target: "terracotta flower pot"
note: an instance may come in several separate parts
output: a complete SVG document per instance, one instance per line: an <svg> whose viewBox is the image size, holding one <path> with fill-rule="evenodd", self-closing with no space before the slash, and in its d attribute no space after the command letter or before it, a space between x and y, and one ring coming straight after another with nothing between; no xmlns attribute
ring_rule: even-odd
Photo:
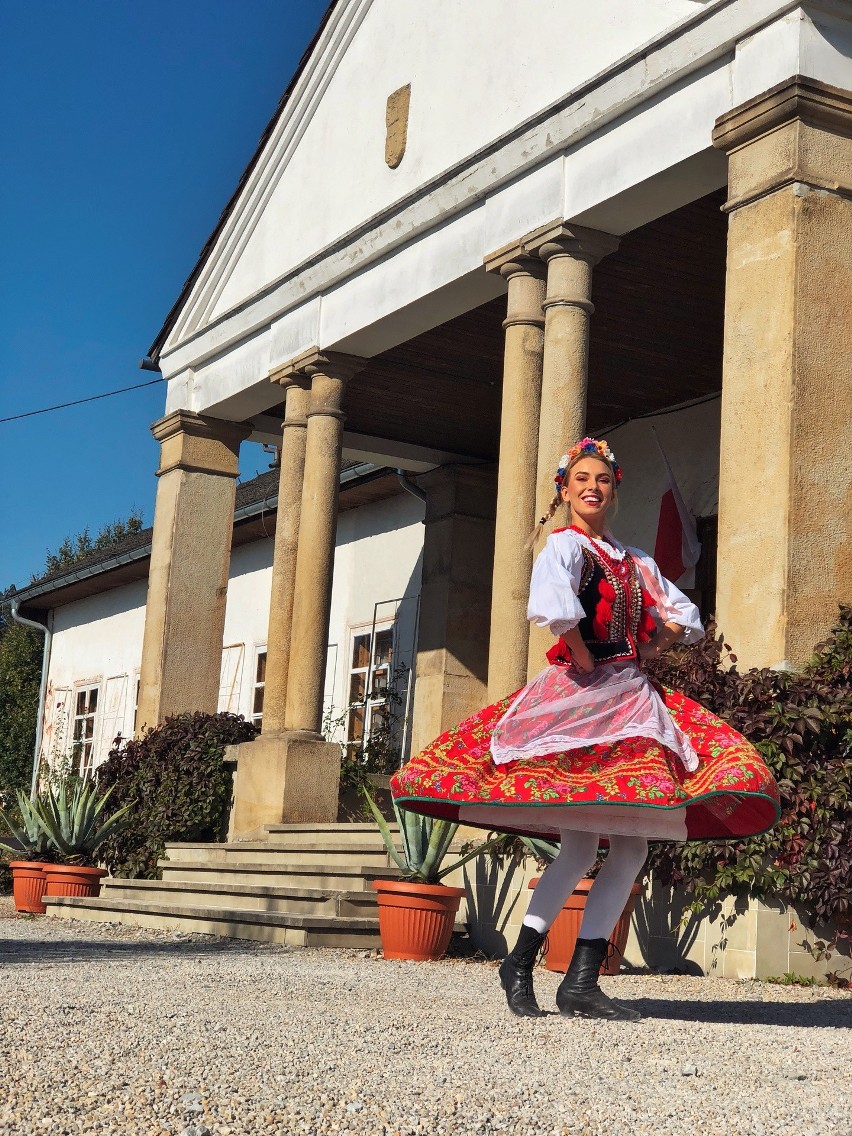
<svg viewBox="0 0 852 1136"><path fill-rule="evenodd" d="M105 870L94 867L74 865L54 864L45 864L44 869L47 882L45 897L71 896L82 897L97 897L100 892L100 879L108 874Z"/></svg>
<svg viewBox="0 0 852 1136"><path fill-rule="evenodd" d="M595 880L586 877L579 882L576 889L567 900L548 933L548 946L545 958L545 968L552 971L563 973L567 970L579 933L588 892ZM616 951L601 965L600 975L615 975L619 973L629 932L630 920L636 897L642 890L640 885L634 884L624 910L617 923L611 938ZM539 881L537 877L529 882L529 888L534 888Z"/></svg>
<svg viewBox="0 0 852 1136"><path fill-rule="evenodd" d="M380 932L384 957L390 959L404 959L418 961L434 961L442 957L448 946L464 889L435 884L425 884L401 880L397 881L373 881L372 886L377 892Z"/></svg>
<svg viewBox="0 0 852 1136"><path fill-rule="evenodd" d="M46 910L43 900L46 884L46 879L43 870L47 866L44 862L30 861L13 861L9 863L13 876L13 898L16 911L20 912L44 914Z"/></svg>

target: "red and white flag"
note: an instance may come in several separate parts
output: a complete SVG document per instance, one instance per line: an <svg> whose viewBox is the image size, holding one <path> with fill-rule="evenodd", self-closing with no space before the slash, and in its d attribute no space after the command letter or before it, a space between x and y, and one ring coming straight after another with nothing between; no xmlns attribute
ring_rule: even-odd
<svg viewBox="0 0 852 1136"><path fill-rule="evenodd" d="M654 435L666 470L667 486L662 494L654 553L654 558L663 576L675 584L697 563L701 550L694 520L681 495L669 463L654 430Z"/></svg>

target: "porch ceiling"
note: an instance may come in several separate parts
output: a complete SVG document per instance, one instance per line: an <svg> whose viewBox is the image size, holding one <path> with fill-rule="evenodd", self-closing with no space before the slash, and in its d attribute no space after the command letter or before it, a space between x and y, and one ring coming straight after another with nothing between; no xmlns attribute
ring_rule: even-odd
<svg viewBox="0 0 852 1136"><path fill-rule="evenodd" d="M596 309L591 326L588 428L594 432L618 421L699 397L721 389L726 233L726 219L720 210L726 192L717 191L624 236L619 250L595 268L593 294ZM504 300L502 296L379 355L350 384L344 401L347 431L411 444L492 461L498 457L501 407Z"/></svg>

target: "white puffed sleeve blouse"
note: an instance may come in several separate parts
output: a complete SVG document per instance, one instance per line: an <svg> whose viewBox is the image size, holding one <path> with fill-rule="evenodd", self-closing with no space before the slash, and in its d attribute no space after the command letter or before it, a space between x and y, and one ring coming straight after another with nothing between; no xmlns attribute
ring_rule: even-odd
<svg viewBox="0 0 852 1136"><path fill-rule="evenodd" d="M548 627L557 638L574 628L585 615L577 595L582 571L584 545L594 552L595 542L583 534L567 529L550 535L533 568L527 617L539 627ZM632 547L626 548L612 537L604 547L608 555L620 560L628 550L638 565L643 584L657 602L654 612L660 623L670 621L684 628L683 642L690 644L700 640L705 635L697 607L672 583L663 577L654 560L642 550Z"/></svg>

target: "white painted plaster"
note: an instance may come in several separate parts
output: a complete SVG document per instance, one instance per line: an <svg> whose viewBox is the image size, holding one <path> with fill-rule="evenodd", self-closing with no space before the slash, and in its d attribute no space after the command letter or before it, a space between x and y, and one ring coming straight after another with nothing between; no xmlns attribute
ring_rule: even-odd
<svg viewBox="0 0 852 1136"><path fill-rule="evenodd" d="M141 660L147 582L141 581L103 592L54 609L52 616L54 634L46 703L44 757L70 750L73 691L83 686L97 686L100 694L96 727L95 764L104 759L115 734L132 735L137 681ZM329 706L345 707L347 678L344 644L348 645L352 627L371 627L375 603L408 596L401 618L402 661L410 667L414 617L420 589L420 560L423 538L423 504L409 494L341 513L338 528L330 630ZM257 650L267 643L274 538L268 537L232 549L223 641L225 683L235 698L228 708L251 717ZM125 675L119 716L106 734L104 717L109 682Z"/></svg>
<svg viewBox="0 0 852 1136"><path fill-rule="evenodd" d="M465 82L456 90L450 79L456 45L431 37L422 77L436 86L434 123L441 123L448 99L454 107L453 129L431 141L432 119L417 142L416 116L412 118L412 162L365 179L374 157L369 134L352 124L350 106L365 104L395 75L385 46L410 33L387 18L372 67L353 73L347 55L357 62L367 42L375 44L376 21L385 5L351 2L365 18L347 51L335 55L335 70L285 164L275 135L252 178L276 184L293 206L276 214L275 193L263 199L249 184L212 253L163 353L164 375L202 363L258 331L247 381L257 383L260 369L308 335L293 313L311 297L325 294L319 346L380 350L433 319L445 319L475 304L476 261L529 228L553 219L554 172L549 170L534 187L541 168L568 150L573 162L564 212L589 224L623 230L718 187L722 166L708 148L714 117L734 104L734 82L725 70L736 45L799 6L784 0L723 0L699 6L692 0L671 4L599 4L577 40L558 36L569 5L515 6L506 21L489 19L481 37L474 33L485 6L466 5L461 24L446 23L478 48L466 54ZM628 30L644 33L634 52L603 66L579 95L569 82L586 71L563 48L588 34L602 39L588 57L596 64L623 40L610 37L608 19L617 8ZM528 93L513 95L514 76L524 71L523 44L545 42L544 27L560 49L530 56L546 81L568 81L540 114L522 119ZM448 156L460 138L468 138L499 110L507 127L492 150L476 151L442 171L426 170L428 153ZM825 19L811 37L811 58L835 80L846 60L845 23ZM496 35L495 58L502 58L512 21L522 12L527 35L511 42L511 64L495 88L491 83L490 39ZM195 409L233 415L239 404L232 378L228 388L210 389L217 403L198 398ZM323 177L295 179L293 161L319 143L315 158ZM378 206L383 184L405 187L410 176L412 188ZM440 19L448 0L417 9L418 19ZM242 242L251 226L265 233L256 256ZM617 153L607 154L608 137L628 124ZM394 255L395 248L418 242L414 259ZM486 107L479 116L462 114L468 98ZM308 115L295 99L283 119ZM292 251L301 241L313 247L299 262ZM747 52L737 64L740 79L752 65ZM409 71L422 65L416 49L405 61ZM261 342L276 323L274 351ZM220 307L210 308L215 289L225 289ZM350 135L338 140L339 120L347 122ZM322 224L335 234L321 248ZM311 67L320 68L329 62L320 51ZM485 225L473 206L485 201ZM329 114L334 120L324 134L318 127ZM589 169L583 168L580 149L588 150ZM672 30L640 46L664 26ZM516 230L507 232L517 205ZM429 312L430 296L443 296ZM599 147L581 144L596 135ZM326 194L338 194L327 209Z"/></svg>
<svg viewBox="0 0 852 1136"><path fill-rule="evenodd" d="M81 687L97 686L99 691L99 712L96 720L95 763L104 759L115 733L132 734L137 680L141 655L147 582L140 581L94 595L57 608L52 613L53 636L48 679L48 691L45 703L45 727L42 757L47 758L64 753L71 743L70 716L73 712L73 693ZM119 676L127 676L121 706L112 736L106 736L103 719L107 682Z"/></svg>
<svg viewBox="0 0 852 1136"><path fill-rule="evenodd" d="M667 486L665 468L654 438L655 431L668 460L684 501L694 517L716 515L718 507L719 442L721 399L714 399L676 412L634 421L602 434L609 442L624 472L623 480L619 490L619 511L612 524L613 532L625 543L636 546L653 555L661 497Z"/></svg>
<svg viewBox="0 0 852 1136"><path fill-rule="evenodd" d="M630 199L629 190L699 155L713 154L712 163L719 170L716 180L722 185L726 180L726 162L724 156L713 150L711 142L712 123L731 105L731 69L729 60L725 60L691 76L659 97L631 111L610 128L592 135L566 154L563 215L619 235L636 227L637 213L629 208L612 209L604 216L607 204L616 202L621 194ZM676 202L657 188L654 201L643 200L642 224L694 199L693 185L683 180L686 196Z"/></svg>
<svg viewBox="0 0 852 1136"><path fill-rule="evenodd" d="M627 5L621 0L598 0L594 6L581 8L558 0L539 0L533 5L508 0L468 3L457 0L432 0L427 4L400 5L398 0L373 0L348 48L339 59L321 99L285 167L278 170L278 182L233 273L212 310L215 317L333 239L539 112L673 25L696 14L695 0L647 0ZM398 169L390 170L384 160L386 98L405 83L412 84L407 151Z"/></svg>
<svg viewBox="0 0 852 1136"><path fill-rule="evenodd" d="M760 94L793 75L798 74L846 88L852 88L852 10L849 20L842 20L822 12L812 12L801 6L745 38L737 45L733 81L733 107Z"/></svg>

